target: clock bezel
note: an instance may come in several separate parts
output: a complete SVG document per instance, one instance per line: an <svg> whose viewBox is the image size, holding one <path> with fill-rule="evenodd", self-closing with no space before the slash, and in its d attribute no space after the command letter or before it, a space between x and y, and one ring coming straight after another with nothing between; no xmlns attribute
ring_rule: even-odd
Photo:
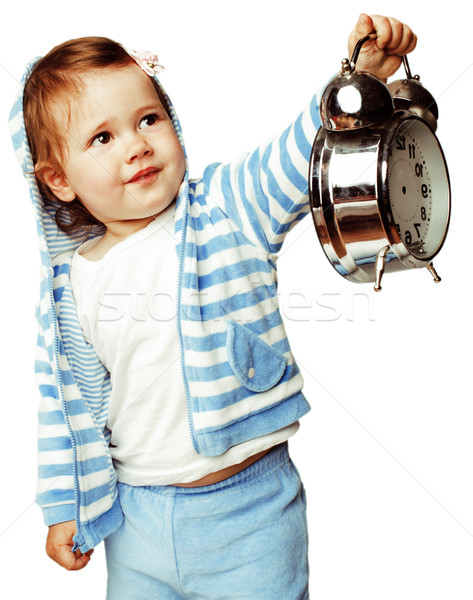
<svg viewBox="0 0 473 600"><path fill-rule="evenodd" d="M378 187L379 191L378 198L380 213L390 246L400 260L408 266L414 267L424 267L430 264L443 247L449 228L451 208L451 189L448 169L444 153L440 143L433 129L428 122L416 115L407 111L397 111L381 125L387 134L380 140L380 158L378 162ZM396 141L398 130L409 120L415 122L420 122L425 126L432 136L432 142L435 142L444 165L446 179L447 195L446 219L443 229L442 238L433 252L421 257L411 251L402 239L396 227L394 216L392 210L388 185L388 172L389 150Z"/></svg>

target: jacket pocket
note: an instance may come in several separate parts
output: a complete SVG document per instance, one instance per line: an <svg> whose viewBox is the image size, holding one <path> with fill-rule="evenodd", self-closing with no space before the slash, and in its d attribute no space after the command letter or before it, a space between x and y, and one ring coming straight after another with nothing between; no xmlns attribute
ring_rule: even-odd
<svg viewBox="0 0 473 600"><path fill-rule="evenodd" d="M233 321L228 321L227 328L226 346L229 363L239 382L250 391L261 392L268 390L277 384L283 375L286 368L287 358L261 339L248 328Z"/></svg>

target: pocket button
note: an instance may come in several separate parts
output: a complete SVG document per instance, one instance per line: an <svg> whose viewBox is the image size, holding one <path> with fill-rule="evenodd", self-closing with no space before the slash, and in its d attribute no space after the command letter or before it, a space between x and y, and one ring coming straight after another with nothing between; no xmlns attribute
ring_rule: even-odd
<svg viewBox="0 0 473 600"><path fill-rule="evenodd" d="M248 372L248 376L249 378L253 378L255 374L255 369L252 367L251 367Z"/></svg>

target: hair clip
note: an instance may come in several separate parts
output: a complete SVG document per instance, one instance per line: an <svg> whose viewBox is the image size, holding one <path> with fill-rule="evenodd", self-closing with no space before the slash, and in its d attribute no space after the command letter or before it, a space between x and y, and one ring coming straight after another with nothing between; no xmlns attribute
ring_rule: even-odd
<svg viewBox="0 0 473 600"><path fill-rule="evenodd" d="M127 53L129 54L142 69L146 73L151 76L153 76L163 71L164 67L158 63L158 56L148 51L137 51L130 49L126 48Z"/></svg>

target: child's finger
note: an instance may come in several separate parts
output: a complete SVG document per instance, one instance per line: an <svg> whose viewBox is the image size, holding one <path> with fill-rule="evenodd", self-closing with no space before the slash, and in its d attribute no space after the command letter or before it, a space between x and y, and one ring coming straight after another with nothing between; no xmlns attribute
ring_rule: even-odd
<svg viewBox="0 0 473 600"><path fill-rule="evenodd" d="M391 44L394 35L399 36L398 22L402 26L396 19L391 19L381 15L372 15L372 22L377 35L376 46L380 49L384 49ZM393 31L393 25L395 25L395 31Z"/></svg>
<svg viewBox="0 0 473 600"><path fill-rule="evenodd" d="M364 13L361 13L358 20L353 32L356 38L356 40L360 39L373 32L375 30L372 18L368 15Z"/></svg>
<svg viewBox="0 0 473 600"><path fill-rule="evenodd" d="M407 25L403 25L403 32L402 37L400 41L397 45L392 45L388 46L387 50L388 54L396 54L401 56L413 51L416 46L417 42L417 37Z"/></svg>
<svg viewBox="0 0 473 600"><path fill-rule="evenodd" d="M417 38L416 34L413 34L413 37L410 45L404 54L406 54L413 51L415 48L417 44Z"/></svg>
<svg viewBox="0 0 473 600"><path fill-rule="evenodd" d="M90 560L90 555L86 554L76 553L71 552L71 546L63 544L50 548L48 552L49 557L67 570L72 571L79 570L86 566Z"/></svg>
<svg viewBox="0 0 473 600"><path fill-rule="evenodd" d="M361 13L359 17L358 21L349 36L348 43L348 49L351 56L352 51L353 53L354 48L358 41L374 31L374 27L373 22L370 16L363 13ZM376 42L375 40L371 40L364 45L362 50L365 51L374 45Z"/></svg>

